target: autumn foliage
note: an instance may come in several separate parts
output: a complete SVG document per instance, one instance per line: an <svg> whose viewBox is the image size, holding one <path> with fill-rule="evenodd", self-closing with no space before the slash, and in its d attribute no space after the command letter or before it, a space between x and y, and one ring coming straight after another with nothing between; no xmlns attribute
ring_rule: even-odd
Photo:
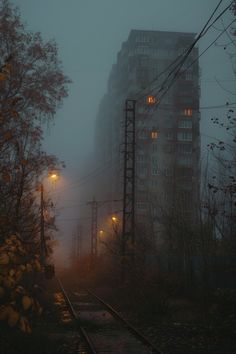
<svg viewBox="0 0 236 354"><path fill-rule="evenodd" d="M70 81L63 73L61 62L58 58L57 46L54 40L44 42L40 34L27 31L21 20L18 9L12 7L8 0L0 0L0 301L1 305L0 314L0 319L11 327L16 325L26 332L30 332L27 316L29 311L40 313L40 306L33 294L32 291L23 286L25 274L33 279L35 271L41 271L41 267L38 257L40 247L39 222L40 218L39 207L39 195L37 191L38 184L49 171L58 167L60 163L57 158L44 152L42 148L43 134L43 126L52 121L63 100L67 95L67 85ZM48 230L45 224L46 239L49 239Z"/></svg>

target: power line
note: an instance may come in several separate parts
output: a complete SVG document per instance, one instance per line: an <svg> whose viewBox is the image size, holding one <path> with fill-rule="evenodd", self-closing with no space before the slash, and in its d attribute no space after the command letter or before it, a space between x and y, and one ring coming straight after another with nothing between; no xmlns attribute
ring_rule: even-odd
<svg viewBox="0 0 236 354"><path fill-rule="evenodd" d="M197 43L208 31L219 18L229 9L233 2L233 1L222 11L212 23L208 26L209 23L221 4L223 0L220 0L218 4L209 18L206 23L203 27L201 31L193 42L186 50L185 54L177 57L166 69L162 72L148 85L149 87L163 75L172 66L181 59L180 63L177 64L171 71L168 75L167 77L161 85L159 92L163 90L163 86L167 81L170 76L175 73L175 75L178 74L184 63L190 54ZM146 94L140 97L137 97L142 92L148 89L147 87L143 89L136 93L136 95L137 99L140 99L146 96ZM148 92L149 94L156 89L154 87L152 90Z"/></svg>
<svg viewBox="0 0 236 354"><path fill-rule="evenodd" d="M56 219L56 224L59 220L60 223L60 221L64 222L65 221L77 221L84 220L88 220L91 218L89 217L82 217L78 218L68 218Z"/></svg>
<svg viewBox="0 0 236 354"><path fill-rule="evenodd" d="M230 23L216 38L216 39L211 42L206 49L201 52L187 67L187 68L182 71L181 74L181 75L185 73L202 55L206 53L213 44L223 35L226 31L236 20L235 18L234 20L230 22ZM178 70L175 74L171 81L169 85L166 89L162 94L158 100L158 102L155 108L156 109L157 109L160 103L163 98L167 93L173 85L178 78L179 72L181 70ZM160 90L159 91L160 93Z"/></svg>
<svg viewBox="0 0 236 354"><path fill-rule="evenodd" d="M117 163L115 162L110 161L108 162L102 166L99 167L92 171L88 174L78 180L76 180L73 182L64 186L57 188L58 189L52 192L53 193L57 193L59 188L60 193L61 192L69 188L75 188L84 184L87 183L89 179L96 176L100 174L105 170L112 167Z"/></svg>
<svg viewBox="0 0 236 354"><path fill-rule="evenodd" d="M71 208L86 206L88 207L88 202L84 202L86 203L77 204L69 206L65 206L60 208L57 208L57 211L66 209ZM108 200L100 201L98 202L102 204L99 205L107 204L105 203L121 202L123 200L121 199L115 199L113 200Z"/></svg>

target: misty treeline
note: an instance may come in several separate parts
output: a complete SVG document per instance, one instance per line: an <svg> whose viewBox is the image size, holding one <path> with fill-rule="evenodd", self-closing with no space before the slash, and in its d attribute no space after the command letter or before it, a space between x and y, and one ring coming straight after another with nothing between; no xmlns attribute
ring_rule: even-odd
<svg viewBox="0 0 236 354"><path fill-rule="evenodd" d="M38 194L35 189L51 169L58 167L60 163L56 157L45 153L42 149L43 131L43 125L51 122L54 118L57 109L67 95L68 78L63 73L57 51L57 46L54 41L44 42L41 37L40 33L32 33L26 30L20 18L19 12L6 1L1 0L0 5L0 70L0 151L1 155L0 164L1 173L0 178L0 225L1 239L12 233L19 232L24 239L30 240L34 238L38 230Z"/></svg>
<svg viewBox="0 0 236 354"><path fill-rule="evenodd" d="M39 260L40 246L40 195L38 186L52 169L58 168L61 163L55 156L48 154L42 150L43 132L43 126L50 123L54 118L57 109L67 95L67 85L70 80L64 75L58 55L57 44L52 40L45 43L40 34L27 31L20 17L18 9L12 6L8 0L0 0L0 270L0 282L1 320L10 321L10 325L14 325L18 321L23 330L27 330L27 323L20 319L20 315L17 309L17 295L21 296L26 295L25 290L18 286L24 282L24 274L40 270ZM50 230L53 226L45 224L45 236L50 240ZM33 307L32 302L29 298L26 308ZM43 208L47 203L47 197L45 197ZM38 308L36 302L34 307Z"/></svg>

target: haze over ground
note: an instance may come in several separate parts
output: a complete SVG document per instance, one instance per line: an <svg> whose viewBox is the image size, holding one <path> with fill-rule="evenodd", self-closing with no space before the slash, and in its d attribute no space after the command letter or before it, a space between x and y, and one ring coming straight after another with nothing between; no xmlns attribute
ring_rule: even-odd
<svg viewBox="0 0 236 354"><path fill-rule="evenodd" d="M99 103L106 89L109 72L121 47L122 42L126 40L131 29L143 29L173 31L183 31L199 33L217 4L219 0L144 0L103 0L99 1L91 0L15 0L12 2L19 7L23 21L27 22L29 30L41 32L45 40L54 38L58 44L59 54L65 72L73 81L69 89L69 96L65 101L63 106L56 115L55 124L46 131L45 148L65 161L67 167L58 185L52 194L61 209L58 223L59 235L63 245L70 245L72 232L76 226L78 209L69 207L83 202L79 199L79 184L74 183L84 176L84 170L81 171L83 162L93 150L94 123ZM215 106L236 101L235 97L221 88L215 78L228 90L232 90L235 84L233 80L232 69L228 54L233 49L229 47L225 51L223 46L214 45L199 59L202 72L201 107ZM220 133L213 128L210 118L221 113L225 110L203 109L201 125L202 139L202 152L205 153L207 141L212 141L209 136L218 137ZM214 40L219 33L218 29L230 22L230 14L223 16L223 24L220 20L199 43L200 53ZM223 36L217 43L221 45L229 42L228 36ZM230 1L224 0L221 9L228 5Z"/></svg>

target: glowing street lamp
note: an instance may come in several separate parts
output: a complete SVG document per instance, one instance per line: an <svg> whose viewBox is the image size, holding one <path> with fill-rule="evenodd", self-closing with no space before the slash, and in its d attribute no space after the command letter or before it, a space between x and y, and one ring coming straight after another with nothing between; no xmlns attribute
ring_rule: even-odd
<svg viewBox="0 0 236 354"><path fill-rule="evenodd" d="M44 187L42 181L40 184L40 238L41 256L41 260L42 264L44 264L47 256L47 250L45 236L45 228L44 209ZM53 181L54 183L59 177L59 175L55 172L53 172L48 174L49 179Z"/></svg>
<svg viewBox="0 0 236 354"><path fill-rule="evenodd" d="M118 218L116 216L112 216L112 218L111 218L114 223L118 222Z"/></svg>
<svg viewBox="0 0 236 354"><path fill-rule="evenodd" d="M55 171L51 172L48 174L49 179L53 182L56 182L58 180L59 176L59 174Z"/></svg>

